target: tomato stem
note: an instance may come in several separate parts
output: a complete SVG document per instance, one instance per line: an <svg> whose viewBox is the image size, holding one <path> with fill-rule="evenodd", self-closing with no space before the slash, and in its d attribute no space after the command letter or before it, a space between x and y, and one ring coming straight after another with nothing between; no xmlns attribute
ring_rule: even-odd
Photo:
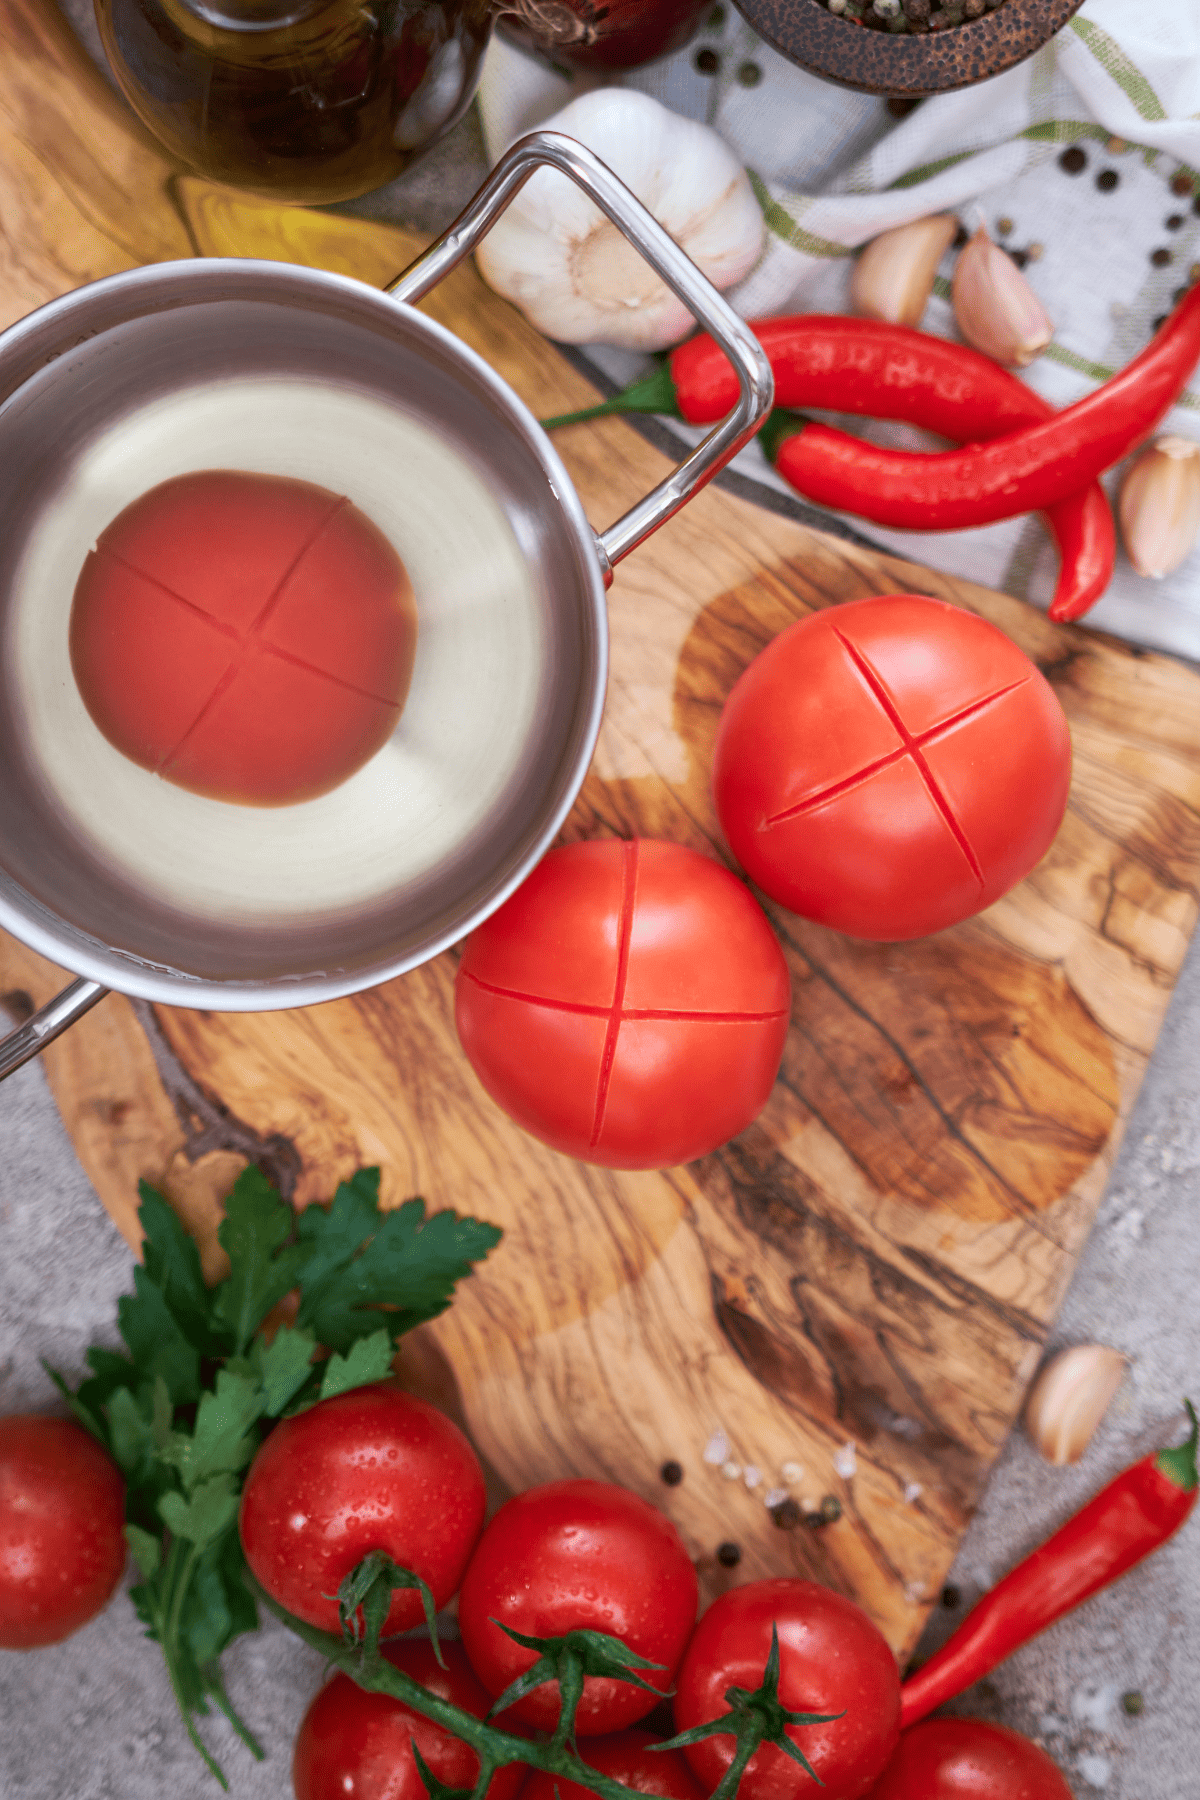
<svg viewBox="0 0 1200 1800"><path fill-rule="evenodd" d="M644 1796L584 1763L567 1743L538 1742L508 1733L432 1693L377 1652L368 1658L342 1639L326 1634L294 1617L268 1595L247 1570L244 1579L249 1590L262 1605L305 1642L367 1691L388 1694L447 1730L474 1749L481 1763L480 1778L470 1800L481 1800L480 1785L485 1772L517 1762L569 1780L599 1796L599 1800L645 1800ZM595 1632L568 1635L601 1638L607 1644L617 1644L629 1661L656 1668L615 1640ZM580 1657L584 1673L590 1673L586 1657ZM560 1646L565 1640L543 1640ZM438 1800L448 1800L438 1789Z"/></svg>
<svg viewBox="0 0 1200 1800"><path fill-rule="evenodd" d="M439 1666L446 1668L438 1638L435 1604L431 1590L422 1578L399 1565L383 1550L374 1550L359 1562L340 1583L336 1596L343 1635L351 1646L358 1647L361 1641L367 1657L374 1656L390 1609L392 1591L419 1589L427 1626Z"/></svg>

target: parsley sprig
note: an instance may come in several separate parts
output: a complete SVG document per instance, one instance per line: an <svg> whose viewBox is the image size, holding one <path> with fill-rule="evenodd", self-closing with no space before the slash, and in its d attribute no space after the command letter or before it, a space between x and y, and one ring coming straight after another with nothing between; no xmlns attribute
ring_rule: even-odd
<svg viewBox="0 0 1200 1800"><path fill-rule="evenodd" d="M205 1285L198 1250L164 1197L142 1182L143 1263L134 1274L134 1292L118 1301L118 1326L129 1355L94 1346L86 1355L91 1375L73 1392L57 1372L49 1371L77 1418L112 1454L126 1479L126 1535L142 1578L130 1595L148 1636L161 1644L171 1684L192 1742L223 1788L229 1783L197 1732L196 1719L221 1710L256 1757L264 1754L226 1694L218 1659L233 1639L259 1625L236 1525L243 1477L271 1421L387 1375L401 1334L447 1309L457 1282L494 1248L502 1233L495 1226L445 1210L429 1217L419 1197L385 1213L379 1207L379 1169L361 1170L338 1188L331 1203L295 1214L259 1169L245 1170L228 1198L218 1238L230 1261L230 1273L212 1289ZM264 1322L280 1300L299 1290L295 1321L264 1334Z"/></svg>

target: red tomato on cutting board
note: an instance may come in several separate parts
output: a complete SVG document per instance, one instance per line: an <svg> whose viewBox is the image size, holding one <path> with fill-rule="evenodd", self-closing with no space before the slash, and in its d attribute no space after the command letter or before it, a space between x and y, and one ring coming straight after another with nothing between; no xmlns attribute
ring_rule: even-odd
<svg viewBox="0 0 1200 1800"><path fill-rule="evenodd" d="M411 1749L414 1741L432 1774L450 1788L473 1788L479 1769L477 1753L450 1732L389 1695L364 1690L347 1675L339 1672L322 1687L308 1708L296 1740L293 1757L293 1783L296 1800L427 1800L427 1792ZM482 1719L492 1701L474 1674L460 1643L441 1639L445 1668L439 1667L431 1642L416 1639L382 1647L384 1657L431 1693ZM527 1766L517 1763L498 1768L487 1790L487 1800L512 1800L524 1784Z"/></svg>
<svg viewBox="0 0 1200 1800"><path fill-rule="evenodd" d="M620 1168L664 1168L702 1155L744 1129L764 1106L777 1073L790 1017L790 978L781 949L762 911L742 883L714 862L676 843L603 840L550 851L521 888L468 939L456 982L456 1020L463 1049L487 1091L517 1123L552 1147L589 1162Z"/></svg>
<svg viewBox="0 0 1200 1800"><path fill-rule="evenodd" d="M1071 1800L1071 1788L1048 1754L1013 1730L982 1721L950 1718L925 1721L905 1732L870 1800Z"/></svg>
<svg viewBox="0 0 1200 1800"><path fill-rule="evenodd" d="M1065 809L1071 772L1071 735L1051 687L1020 649L993 625L960 608L918 596L890 595L827 608L786 629L749 665L729 695L718 730L713 767L714 800L733 853L754 881L774 900L805 917L860 938L893 941L919 937L962 921L1001 897L1039 862L1057 834Z"/></svg>
<svg viewBox="0 0 1200 1800"><path fill-rule="evenodd" d="M407 572L385 535L348 500L310 482L218 469L167 480L125 508L101 534L78 579L70 621L70 660L81 695L98 730L131 760L183 787L225 801L271 805L307 800L339 784L377 752L394 728L409 687L416 642L416 613Z"/></svg>
<svg viewBox="0 0 1200 1800"><path fill-rule="evenodd" d="M537 1660L536 1652L515 1642L501 1626L541 1639L586 1629L621 1638L629 1648L660 1667L637 1671L650 1686L666 1693L695 1622L698 1593L697 1575L674 1525L640 1496L615 1485L587 1479L566 1479L529 1490L510 1499L489 1523L468 1565L459 1597L459 1625L467 1655L485 1687L496 1697ZM589 1737L622 1729L653 1710L659 1695L615 1678L586 1676L576 1716L577 1735ZM499 1716L501 1726L510 1718L536 1729L553 1731L560 1713L559 1688L553 1683L536 1688Z"/></svg>
<svg viewBox="0 0 1200 1800"><path fill-rule="evenodd" d="M675 1719L680 1732L718 1718L728 1710L725 1695L730 1686L754 1691L761 1685L771 1646L772 1624L777 1625L780 1651L779 1700L788 1711L843 1715L826 1724L785 1728L825 1785L818 1789L803 1767L774 1745L764 1745L751 1757L742 1778L738 1800L866 1800L895 1747L899 1733L900 1685L895 1659L881 1632L854 1602L818 1584L789 1577L749 1583L722 1594L704 1613L689 1644L676 1681ZM734 1759L735 1739L719 1733L685 1748L685 1755L706 1793L712 1792Z"/></svg>

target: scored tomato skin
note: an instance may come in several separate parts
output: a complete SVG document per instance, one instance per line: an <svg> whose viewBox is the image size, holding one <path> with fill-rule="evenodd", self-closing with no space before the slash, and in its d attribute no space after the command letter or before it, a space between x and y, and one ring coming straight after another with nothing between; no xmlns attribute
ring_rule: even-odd
<svg viewBox="0 0 1200 1800"><path fill-rule="evenodd" d="M779 1699L787 1710L844 1716L828 1724L787 1729L825 1786L818 1790L804 1769L773 1745L764 1745L749 1761L740 1786L740 1800L859 1800L868 1795L896 1745L899 1732L900 1686L895 1660L882 1634L854 1602L818 1584L787 1577L745 1584L720 1596L701 1618L679 1671L673 1712L680 1732L720 1717L728 1710L724 1692L733 1685L753 1692L761 1685L770 1649L772 1621L778 1625L780 1652ZM734 1758L735 1738L719 1734L685 1748L685 1755L706 1793L713 1790Z"/></svg>
<svg viewBox="0 0 1200 1800"><path fill-rule="evenodd" d="M483 1474L473 1449L456 1425L437 1409L385 1380L330 1399L276 1426L259 1450L246 1479L238 1524L249 1568L270 1596L305 1622L336 1635L340 1629L335 1595L342 1579L372 1550L381 1549L428 1584L439 1609L454 1595L483 1522L486 1500ZM419 1590L396 1590L382 1632L387 1636L419 1624L424 1616Z"/></svg>
<svg viewBox="0 0 1200 1800"><path fill-rule="evenodd" d="M127 1552L124 1530L124 1483L117 1467L88 1431L71 1421L37 1415L11 1415L0 1419L0 1650L28 1650L62 1641L100 1612L110 1598L124 1570Z"/></svg>
<svg viewBox="0 0 1200 1800"><path fill-rule="evenodd" d="M323 1686L308 1708L296 1739L292 1774L296 1800L428 1800L412 1751L413 1739L431 1772L447 1786L472 1789L479 1770L477 1753L448 1731L389 1695L366 1691L341 1672ZM420 1640L403 1641L384 1647L384 1657L431 1692L482 1719L492 1701L475 1676L460 1644L442 1639L445 1670L438 1665L431 1642ZM527 1772L525 1764L511 1764L497 1770L487 1790L488 1800L515 1800Z"/></svg>
<svg viewBox="0 0 1200 1800"><path fill-rule="evenodd" d="M988 907L1031 871L1050 847L1065 813L1071 773L1070 729L1051 687L1022 651L992 624L958 607L914 595L886 595L826 608L785 629L748 665L726 700L713 752L713 795L723 829L737 861L768 896L801 916L865 940L904 941L946 928Z"/></svg>
<svg viewBox="0 0 1200 1800"><path fill-rule="evenodd" d="M651 1746L665 1741L651 1732L636 1728L586 1739L580 1754L583 1761L593 1768L641 1794L665 1800L704 1800L704 1795L680 1750L655 1751ZM577 1783L533 1769L522 1791L523 1800L557 1800L588 1800L595 1800L590 1791Z"/></svg>
<svg viewBox="0 0 1200 1800"><path fill-rule="evenodd" d="M632 1650L663 1667L636 1671L661 1693L667 1691L694 1624L698 1598L697 1574L672 1523L649 1503L625 1489L592 1479L554 1481L516 1496L501 1508L482 1536L463 1579L459 1602L459 1627L471 1664L494 1698L536 1660L536 1653L513 1642L493 1621L535 1637L561 1636L575 1629L590 1629L621 1638ZM616 1731L644 1716L657 1704L657 1694L608 1677L587 1677L576 1717L576 1734L590 1736ZM560 1711L558 1687L552 1683L531 1692L499 1717L551 1732Z"/></svg>
<svg viewBox="0 0 1200 1800"><path fill-rule="evenodd" d="M948 1718L923 1721L905 1732L872 1795L872 1800L1071 1800L1072 1789L1050 1757L1034 1743L1006 1727L972 1719Z"/></svg>

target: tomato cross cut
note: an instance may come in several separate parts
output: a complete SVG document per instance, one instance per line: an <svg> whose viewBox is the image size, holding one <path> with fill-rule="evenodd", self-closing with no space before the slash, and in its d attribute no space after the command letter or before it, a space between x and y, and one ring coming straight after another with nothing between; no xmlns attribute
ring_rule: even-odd
<svg viewBox="0 0 1200 1800"><path fill-rule="evenodd" d="M463 1047L488 1091L525 1128L576 1157L620 1167L658 1167L689 1159L737 1132L761 1109L778 1067L790 1013L790 984L783 955L759 907L727 870L681 846L646 839L623 844L609 839L552 851L526 883L470 940L456 982L456 1016Z"/></svg>

